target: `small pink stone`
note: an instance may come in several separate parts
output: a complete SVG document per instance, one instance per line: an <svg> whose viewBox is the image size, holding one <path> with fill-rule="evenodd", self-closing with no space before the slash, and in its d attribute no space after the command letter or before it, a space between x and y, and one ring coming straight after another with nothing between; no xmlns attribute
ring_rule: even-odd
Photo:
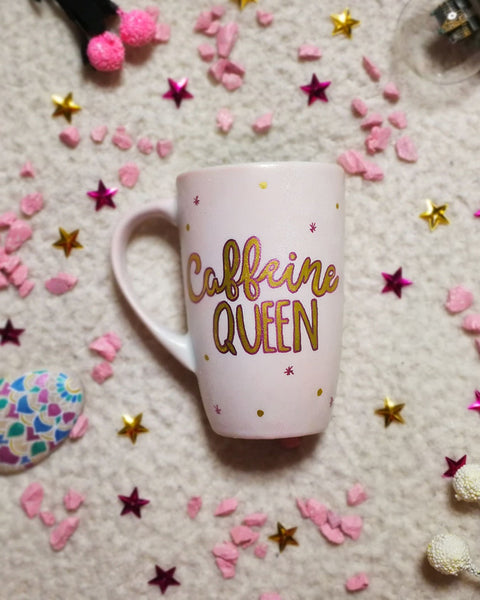
<svg viewBox="0 0 480 600"><path fill-rule="evenodd" d="M279 594L273 593L264 593L260 596L259 600L282 600L281 596Z"/></svg>
<svg viewBox="0 0 480 600"><path fill-rule="evenodd" d="M367 169L365 162L365 160L360 153L354 150L348 150L340 155L337 160L338 164L350 175L357 175L365 173Z"/></svg>
<svg viewBox="0 0 480 600"><path fill-rule="evenodd" d="M222 85L229 91L234 91L243 85L243 80L241 76L234 73L224 73L221 80Z"/></svg>
<svg viewBox="0 0 480 600"><path fill-rule="evenodd" d="M373 81L377 81L381 78L381 73L377 66L367 57L363 55L362 63L365 70L370 77Z"/></svg>
<svg viewBox="0 0 480 600"><path fill-rule="evenodd" d="M248 515L243 519L242 523L249 527L257 526L255 527L262 527L266 523L268 516L264 513L253 513Z"/></svg>
<svg viewBox="0 0 480 600"><path fill-rule="evenodd" d="M8 211L0 215L0 227L10 227L17 219L17 218L16 214L12 211Z"/></svg>
<svg viewBox="0 0 480 600"><path fill-rule="evenodd" d="M366 161L364 162L366 169L362 175L363 179L369 181L379 181L383 180L384 176L383 171L380 166L372 162Z"/></svg>
<svg viewBox="0 0 480 600"><path fill-rule="evenodd" d="M220 503L216 508L214 512L214 516L226 516L232 514L236 510L238 506L238 502L236 498L228 498L221 501Z"/></svg>
<svg viewBox="0 0 480 600"><path fill-rule="evenodd" d="M223 543L216 544L212 550L213 555L218 558L221 558L233 564L236 564L238 560L239 554L238 548L234 544L230 542L225 542Z"/></svg>
<svg viewBox="0 0 480 600"><path fill-rule="evenodd" d="M21 259L16 255L2 255L0 258L0 267L6 274L10 275L21 263Z"/></svg>
<svg viewBox="0 0 480 600"><path fill-rule="evenodd" d="M259 10L257 10L256 15L257 21L261 26L266 27L270 26L272 23L274 18L273 13L265 11Z"/></svg>
<svg viewBox="0 0 480 600"><path fill-rule="evenodd" d="M34 482L29 484L22 494L20 500L21 505L27 516L31 519L39 514L44 495L43 486L38 482Z"/></svg>
<svg viewBox="0 0 480 600"><path fill-rule="evenodd" d="M85 500L85 496L74 490L70 489L65 495L63 499L66 510L71 511L75 511L82 505Z"/></svg>
<svg viewBox="0 0 480 600"><path fill-rule="evenodd" d="M225 7L221 5L217 5L212 7L210 12L213 19L220 19L225 13Z"/></svg>
<svg viewBox="0 0 480 600"><path fill-rule="evenodd" d="M194 26L194 31L199 32L205 32L211 24L213 19L211 11L202 11L197 18L196 22Z"/></svg>
<svg viewBox="0 0 480 600"><path fill-rule="evenodd" d="M342 518L336 512L329 510L327 512L327 520L329 524L332 528L337 528L340 526Z"/></svg>
<svg viewBox="0 0 480 600"><path fill-rule="evenodd" d="M218 129L225 133L229 132L233 124L234 120L233 116L229 109L225 108L221 108L218 112L216 116L216 122Z"/></svg>
<svg viewBox="0 0 480 600"><path fill-rule="evenodd" d="M112 345L117 352L122 348L122 342L120 338L116 333L112 332L106 332L103 337Z"/></svg>
<svg viewBox="0 0 480 600"><path fill-rule="evenodd" d="M123 150L127 150L131 148L133 144L132 138L126 131L125 127L119 126L116 130L112 138L112 143L120 149Z"/></svg>
<svg viewBox="0 0 480 600"><path fill-rule="evenodd" d="M219 21L215 20L216 21L212 21L212 22L209 26L204 32L204 34L210 37L215 37L218 33L220 29L221 25Z"/></svg>
<svg viewBox="0 0 480 600"><path fill-rule="evenodd" d="M5 289L9 286L9 282L7 278L4 274L0 272L0 289Z"/></svg>
<svg viewBox="0 0 480 600"><path fill-rule="evenodd" d="M480 333L480 314L472 314L465 316L462 322L462 328L466 331L472 333Z"/></svg>
<svg viewBox="0 0 480 600"><path fill-rule="evenodd" d="M347 504L350 506L356 506L366 501L368 497L366 492L363 486L359 483L355 483L347 492Z"/></svg>
<svg viewBox="0 0 480 600"><path fill-rule="evenodd" d="M383 90L383 94L386 99L392 102L395 102L399 100L400 96L399 90L398 89L394 82L390 82L385 85L385 86Z"/></svg>
<svg viewBox="0 0 480 600"><path fill-rule="evenodd" d="M404 112L399 110L400 111L394 111L388 115L388 121L395 127L399 129L405 129L407 126L407 118Z"/></svg>
<svg viewBox="0 0 480 600"><path fill-rule="evenodd" d="M115 348L111 345L109 341L102 336L96 339L89 345L89 349L90 349L96 352L105 359L110 362L114 360L116 356L116 352Z"/></svg>
<svg viewBox="0 0 480 600"><path fill-rule="evenodd" d="M22 246L25 241L29 240L32 236L32 229L29 224L24 221L20 220L16 220L10 227L6 238L5 245L5 249L8 254L17 250Z"/></svg>
<svg viewBox="0 0 480 600"><path fill-rule="evenodd" d="M330 542L334 544L342 544L345 540L344 536L342 532L339 528L332 528L327 522L322 525L319 528L320 533Z"/></svg>
<svg viewBox="0 0 480 600"><path fill-rule="evenodd" d="M192 519L195 519L199 512L202 506L202 498L199 496L195 496L191 498L190 499L187 504L187 512L188 516Z"/></svg>
<svg viewBox="0 0 480 600"><path fill-rule="evenodd" d="M20 171L20 176L26 178L34 178L35 176L35 171L33 166L31 162L27 161L22 167Z"/></svg>
<svg viewBox="0 0 480 600"><path fill-rule="evenodd" d="M56 295L61 295L66 293L73 289L78 281L77 277L66 273L58 273L58 275L50 279L45 282L45 287L51 294Z"/></svg>
<svg viewBox="0 0 480 600"><path fill-rule="evenodd" d="M103 384L105 380L113 375L113 369L110 363L106 362L102 362L94 367L91 373L92 378L99 384Z"/></svg>
<svg viewBox="0 0 480 600"><path fill-rule="evenodd" d="M75 126L69 126L60 132L59 137L60 141L66 146L70 148L76 148L80 141L80 134L78 130Z"/></svg>
<svg viewBox="0 0 480 600"><path fill-rule="evenodd" d="M151 141L150 139L143 137L145 138L140 138L138 142L137 143L137 149L142 153L146 155L149 155L154 149L154 145Z"/></svg>
<svg viewBox="0 0 480 600"><path fill-rule="evenodd" d="M57 551L63 549L69 539L77 529L80 520L76 517L68 517L60 522L57 527L53 529L50 535L50 544L53 549Z"/></svg>
<svg viewBox="0 0 480 600"><path fill-rule="evenodd" d="M365 117L368 111L368 108L366 104L362 99L358 98L354 98L351 103L352 112L356 115L360 117Z"/></svg>
<svg viewBox="0 0 480 600"><path fill-rule="evenodd" d="M309 510L306 503L302 499L298 498L296 500L296 504L303 519L304 518L310 518Z"/></svg>
<svg viewBox="0 0 480 600"><path fill-rule="evenodd" d="M255 546L254 550L254 554L257 558L261 559L265 558L266 555L268 551L268 545L264 543L260 543Z"/></svg>
<svg viewBox="0 0 480 600"><path fill-rule="evenodd" d="M197 48L198 53L201 59L206 62L211 62L215 56L215 49L211 44L205 43L201 43Z"/></svg>
<svg viewBox="0 0 480 600"><path fill-rule="evenodd" d="M35 286L34 282L30 280L26 280L18 289L18 292L21 298L24 298L28 296L31 292Z"/></svg>
<svg viewBox="0 0 480 600"><path fill-rule="evenodd" d="M345 584L346 590L350 592L355 592L363 590L367 588L369 584L368 576L364 573L360 573L352 576L348 578Z"/></svg>
<svg viewBox="0 0 480 600"><path fill-rule="evenodd" d="M416 162L418 158L417 150L414 143L409 136L405 135L397 140L395 147L398 158L404 161L409 162Z"/></svg>
<svg viewBox="0 0 480 600"><path fill-rule="evenodd" d="M245 69L243 65L235 61L233 61L227 60L225 67L225 72L228 73L234 73L242 77L245 75Z"/></svg>
<svg viewBox="0 0 480 600"><path fill-rule="evenodd" d="M460 285L450 289L448 292L447 300L445 304L445 307L448 312L452 314L456 314L465 310L470 307L473 303L474 298L472 292Z"/></svg>
<svg viewBox="0 0 480 600"><path fill-rule="evenodd" d="M315 499L311 498L307 500L306 505L308 516L317 527L319 527L324 524L327 520L327 507Z"/></svg>
<svg viewBox="0 0 480 600"><path fill-rule="evenodd" d="M256 543L259 537L259 533L254 531L249 527L243 525L233 526L230 531L230 535L232 540L235 545L240 545L245 548Z"/></svg>
<svg viewBox="0 0 480 600"><path fill-rule="evenodd" d="M98 144L102 143L104 140L108 132L108 127L105 125L100 125L91 130L90 135L92 141Z"/></svg>
<svg viewBox="0 0 480 600"><path fill-rule="evenodd" d="M365 143L366 149L369 154L373 154L377 152L385 150L390 140L391 133L391 129L389 127L385 127L373 126L370 135L366 138Z"/></svg>
<svg viewBox="0 0 480 600"><path fill-rule="evenodd" d="M224 579L230 579L235 577L235 565L232 563L222 558L217 557L214 561L221 572Z"/></svg>
<svg viewBox="0 0 480 600"><path fill-rule="evenodd" d="M131 162L124 165L118 171L120 183L124 186L131 189L135 186L138 180L140 174L140 170L137 164Z"/></svg>
<svg viewBox="0 0 480 600"><path fill-rule="evenodd" d="M74 440L79 439L84 436L89 426L89 420L87 416L80 414L77 420L70 432L69 437Z"/></svg>
<svg viewBox="0 0 480 600"><path fill-rule="evenodd" d="M210 66L208 72L215 81L220 82L225 71L228 61L222 57Z"/></svg>
<svg viewBox="0 0 480 600"><path fill-rule="evenodd" d="M298 58L302 60L317 60L322 57L322 53L321 49L317 46L312 44L302 44L298 49Z"/></svg>
<svg viewBox="0 0 480 600"><path fill-rule="evenodd" d="M169 24L161 22L156 25L155 32L153 38L153 42L158 43L166 43L170 40L171 32L171 28Z"/></svg>
<svg viewBox="0 0 480 600"><path fill-rule="evenodd" d="M50 527L54 525L56 521L54 514L49 511L40 511L39 516L43 523L48 527Z"/></svg>
<svg viewBox="0 0 480 600"><path fill-rule="evenodd" d="M257 118L253 124L252 123L252 128L254 132L259 134L268 132L272 125L273 113L269 112Z"/></svg>
<svg viewBox="0 0 480 600"><path fill-rule="evenodd" d="M232 22L224 25L219 28L216 39L217 49L218 54L220 57L227 58L230 54L233 48L238 37L238 26L236 22Z"/></svg>
<svg viewBox="0 0 480 600"><path fill-rule="evenodd" d="M35 214L40 211L43 207L44 203L42 193L36 192L27 195L21 199L20 204L21 211L27 216L31 216Z"/></svg>
<svg viewBox="0 0 480 600"><path fill-rule="evenodd" d="M166 157L172 152L173 148L173 142L170 140L160 140L159 142L158 140L156 147L157 153L161 159Z"/></svg>
<svg viewBox="0 0 480 600"><path fill-rule="evenodd" d="M23 264L19 264L9 276L9 280L15 287L19 288L27 279L29 270L27 266Z"/></svg>
<svg viewBox="0 0 480 600"><path fill-rule="evenodd" d="M383 116L378 113L372 113L368 115L362 120L362 121L360 125L363 129L369 129L375 126L379 126L382 125L383 121Z"/></svg>
<svg viewBox="0 0 480 600"><path fill-rule="evenodd" d="M351 538L351 539L356 540L359 538L363 529L363 519L358 515L348 515L341 518L340 527L343 533Z"/></svg>

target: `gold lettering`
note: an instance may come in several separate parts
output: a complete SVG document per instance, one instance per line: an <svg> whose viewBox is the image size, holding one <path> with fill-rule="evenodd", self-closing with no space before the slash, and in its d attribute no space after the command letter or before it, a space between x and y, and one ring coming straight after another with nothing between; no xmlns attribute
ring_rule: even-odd
<svg viewBox="0 0 480 600"><path fill-rule="evenodd" d="M311 303L311 311L312 319L310 324L307 316L306 311L301 302L297 300L293 301L293 322L294 352L299 352L302 348L301 340L300 319L301 319L309 338L312 350L318 350L318 321L317 300L312 298Z"/></svg>
<svg viewBox="0 0 480 600"><path fill-rule="evenodd" d="M243 349L249 354L256 354L259 350L262 340L262 336L261 315L259 306L255 303L254 308L254 312L255 322L254 329L255 341L253 345L249 342L246 332L244 320L243 307L239 304L236 309L237 330Z"/></svg>
<svg viewBox="0 0 480 600"><path fill-rule="evenodd" d="M278 300L275 305L275 318L276 328L277 348L279 352L287 352L291 351L291 347L284 344L283 331L283 326L291 321L282 315L282 309L285 307L290 305L290 300Z"/></svg>
<svg viewBox="0 0 480 600"><path fill-rule="evenodd" d="M268 314L268 310L274 306L274 301L266 301L261 303L262 322L263 342L263 353L273 353L277 352L276 348L269 346L268 326L276 320Z"/></svg>
<svg viewBox="0 0 480 600"><path fill-rule="evenodd" d="M216 348L223 354L229 352L236 356L237 351L233 343L235 328L235 321L232 309L226 301L221 301L215 309L213 317L213 335ZM223 342L219 339L219 322L221 315L225 310L227 321L227 335Z"/></svg>

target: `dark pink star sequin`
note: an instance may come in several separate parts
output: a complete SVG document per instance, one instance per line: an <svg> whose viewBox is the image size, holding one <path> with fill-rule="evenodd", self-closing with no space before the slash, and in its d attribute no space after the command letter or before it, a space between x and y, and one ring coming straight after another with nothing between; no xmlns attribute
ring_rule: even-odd
<svg viewBox="0 0 480 600"><path fill-rule="evenodd" d="M157 576L147 582L151 585L158 585L163 595L169 586L174 585L180 585L180 582L175 579L174 574L177 567L173 567L165 571L157 565L155 567Z"/></svg>
<svg viewBox="0 0 480 600"><path fill-rule="evenodd" d="M116 208L113 198L119 189L115 188L106 188L102 180L99 180L98 187L96 191L88 191L87 195L92 198L96 201L96 205L95 210L97 211L104 207L104 206L108 206L112 208Z"/></svg>
<svg viewBox="0 0 480 600"><path fill-rule="evenodd" d="M442 476L446 478L453 477L460 468L466 464L467 456L463 455L458 461L456 461L448 457L445 457L446 462L447 460L448 467L447 471L444 472Z"/></svg>
<svg viewBox="0 0 480 600"><path fill-rule="evenodd" d="M145 499L139 498L138 490L136 486L130 496L118 495L118 498L124 503L124 507L121 512L121 516L126 514L131 513L135 514L138 518L141 518L141 508L151 501Z"/></svg>
<svg viewBox="0 0 480 600"><path fill-rule="evenodd" d="M382 290L382 293L384 293L393 291L400 299L401 298L402 292L403 287L411 285L412 283L411 281L402 277L402 266L393 274L382 273L383 278L384 277L386 284Z"/></svg>
<svg viewBox="0 0 480 600"><path fill-rule="evenodd" d="M0 345L3 345L7 343L11 343L20 346L19 336L26 330L22 329L14 328L14 327L10 319L8 319L4 328L0 328Z"/></svg>
<svg viewBox="0 0 480 600"><path fill-rule="evenodd" d="M180 107L181 103L184 99L191 99L194 97L186 88L188 84L188 78L183 78L177 82L170 78L168 78L168 81L170 89L161 97L174 100L174 101L178 109Z"/></svg>
<svg viewBox="0 0 480 600"><path fill-rule="evenodd" d="M309 106L317 100L320 100L324 102L328 102L328 99L326 95L325 90L329 87L331 83L330 81L320 82L315 74L313 74L310 84L301 86L300 87L301 90L308 95L308 104Z"/></svg>

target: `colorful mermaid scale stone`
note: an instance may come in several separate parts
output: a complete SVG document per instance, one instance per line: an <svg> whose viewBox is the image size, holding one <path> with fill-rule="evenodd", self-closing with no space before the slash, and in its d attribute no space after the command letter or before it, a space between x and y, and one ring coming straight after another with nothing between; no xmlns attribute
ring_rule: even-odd
<svg viewBox="0 0 480 600"><path fill-rule="evenodd" d="M78 378L58 370L37 370L26 373L12 382L0 377L0 474L6 474L20 471L33 466L47 456L66 439L83 409L84 395L82 387Z"/></svg>

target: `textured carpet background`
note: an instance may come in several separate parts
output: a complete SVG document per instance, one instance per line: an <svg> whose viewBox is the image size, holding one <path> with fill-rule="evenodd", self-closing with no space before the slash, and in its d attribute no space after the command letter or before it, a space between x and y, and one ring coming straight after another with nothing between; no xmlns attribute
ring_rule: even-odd
<svg viewBox="0 0 480 600"><path fill-rule="evenodd" d="M156 563L166 569L175 566L180 587L170 587L165 595L170 598L255 600L264 592L278 592L284 600L344 599L344 579L356 572L366 570L372 583L360 596L377 600L474 598L480 585L469 577L449 578L434 574L423 557L430 536L446 529L466 537L474 560L480 565L479 508L455 502L450 481L442 478L446 456L480 462L478 415L466 409L479 385L479 358L471 338L460 330L461 316L449 316L443 306L448 288L461 283L473 290L480 308L478 223L472 213L479 209L478 140L480 110L478 78L449 88L424 85L414 75L393 71L391 46L402 3L378 0L351 0L351 15L361 21L350 39L332 36L329 15L346 7L332 0L320 2L260 0L241 11L230 1L223 21L236 20L241 32L231 57L246 65L245 86L231 94L210 81L195 48L205 37L191 32L199 11L210 8L209 2L161 0L162 20L172 25L171 41L148 52L132 52L120 77L96 75L82 67L74 32L52 3L1 2L0 211L15 210L25 193L42 191L46 208L31 219L34 236L19 252L37 286L24 301L13 288L0 292L0 324L11 318L15 326L26 328L19 346L0 346L1 375L14 376L25 371L55 364L78 372L85 384L90 431L76 443L67 442L57 453L29 472L0 479L1 598L24 600L157 598L160 590L147 585ZM176 174L195 167L225 163L268 160L334 160L350 146L362 150L364 135L350 109L351 98L361 96L371 109L386 115L394 109L381 95L382 85L393 78L403 95L396 107L407 112L409 133L419 149L417 164L400 163L392 146L375 159L386 172L380 184L347 178L346 298L342 364L332 423L323 435L303 440L299 449L285 450L279 443L221 439L210 430L203 413L195 379L164 351L123 302L110 275L109 248L112 231L122 214L153 199L173 195ZM137 293L157 319L180 329L184 324L175 229L154 222L133 238L128 257ZM43 506L63 518L62 496L70 486L87 495L78 530L61 553L50 550L47 528L37 519L30 521L18 505L21 493L31 481L40 481L47 490ZM260 536L270 547L265 561L255 558L251 548L241 552L235 579L223 581L209 550L228 537L228 528L253 511L266 511L270 517ZM312 523L299 518L295 497L315 497L342 514L360 514L366 523L361 538L334 548L319 535ZM97 211L85 194L102 178L108 186L118 185L118 168L132 160L142 168L136 188L119 188L116 210ZM94 338L113 329L125 342L113 365L115 375L100 387L89 373L99 359L87 347ZM135 148L124 153L111 144L111 133L122 124L133 137L172 138L175 150L166 160L140 154ZM57 137L67 122L52 118L51 94L66 95L70 90L83 110L72 119L83 137L75 151L62 146ZM425 198L447 204L451 225L431 232L418 215L425 210ZM141 413L150 433L139 437L136 446L116 435L123 414ZM167 90L167 77L187 76L194 99L183 103L180 110L160 96ZM131 515L121 517L117 494L129 494L135 485L150 502L140 521ZM309 107L298 86L308 83L314 71L321 80L331 80L328 104L318 102ZM387 430L374 412L387 396L404 404L405 425L392 424ZM52 246L60 227L79 230L84 249L67 258ZM57 298L45 291L44 282L62 269L79 277L73 292ZM278 522L297 527L298 548L289 547L280 555L268 538ZM382 271L393 273L400 265L413 284L402 295L382 294ZM367 488L370 500L356 508L346 507L345 491L358 480ZM233 495L241 502L236 514L222 519L211 516L219 500ZM215 113L225 105L237 118L228 136L216 132ZM317 43L324 52L319 62L298 62L297 47L304 42ZM272 109L275 121L268 135L258 136L251 131L252 120ZM363 53L379 64L384 76L378 85L370 80L360 64ZM186 516L186 503L192 495L201 495L205 505L194 522ZM89 130L104 123L111 131L102 146L90 141ZM275 22L263 30L255 21L256 8L273 11ZM38 171L35 180L19 178L19 169L29 159ZM154 2L124 0L122 9L148 6Z"/></svg>

